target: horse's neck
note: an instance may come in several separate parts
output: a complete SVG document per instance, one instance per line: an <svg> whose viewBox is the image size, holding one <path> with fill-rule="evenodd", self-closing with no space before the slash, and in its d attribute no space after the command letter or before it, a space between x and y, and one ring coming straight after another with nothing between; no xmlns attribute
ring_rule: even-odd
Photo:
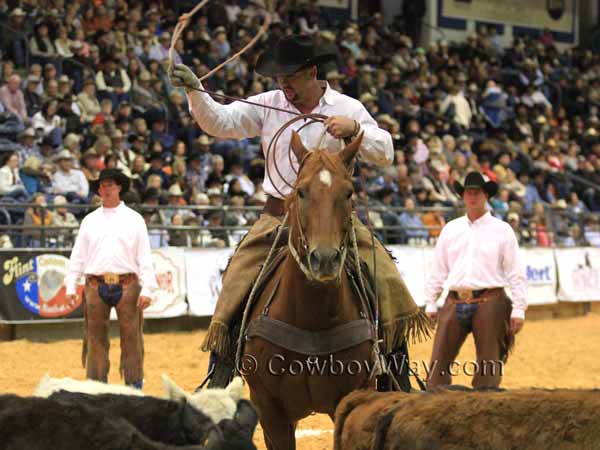
<svg viewBox="0 0 600 450"><path fill-rule="evenodd" d="M356 302L345 275L339 283L325 283L309 282L292 256L288 255L282 266L282 272L278 295L279 301L275 301L272 309L273 317L283 320L299 328L316 331L330 328L358 318L359 314Z"/></svg>

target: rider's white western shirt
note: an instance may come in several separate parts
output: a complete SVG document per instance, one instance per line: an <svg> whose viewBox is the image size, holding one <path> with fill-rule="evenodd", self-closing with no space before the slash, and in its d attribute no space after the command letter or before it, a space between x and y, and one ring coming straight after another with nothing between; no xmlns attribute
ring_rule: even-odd
<svg viewBox="0 0 600 450"><path fill-rule="evenodd" d="M138 277L142 289L140 295L152 298L154 291L158 287L151 256L151 252L147 228L142 216L121 202L117 207L113 208L100 207L86 216L83 220L70 256L69 269L65 281L67 295L76 294L76 283L82 275L100 275L106 273L115 273L120 274L135 273Z"/></svg>
<svg viewBox="0 0 600 450"><path fill-rule="evenodd" d="M436 301L443 289L454 290L466 289L471 290L511 286L512 317L524 318L527 305L527 282L515 234L509 224L493 216L488 212L472 223L466 215L449 222L442 230L435 248L433 264L426 283L425 293L426 311L433 312L437 311Z"/></svg>
<svg viewBox="0 0 600 450"><path fill-rule="evenodd" d="M213 100L208 94L190 90L187 94L191 114L198 124L207 134L222 138L240 139L261 136L262 147L266 158L267 148L274 135L285 123L294 118L294 114L265 108L237 101L227 105L223 105ZM324 83L325 90L317 106L312 112L329 116L339 115L351 118L359 122L364 134L359 156L365 161L381 166L389 165L393 162L394 154L391 136L388 132L379 128L377 123L359 101L334 90ZM264 189L267 194L280 198L288 194L293 189L285 183L293 185L296 179L297 162L295 156L291 154L292 164L288 155L292 130L298 131L307 121L301 120L290 126L280 137L275 154L275 159L280 175L275 167L272 153L267 162L267 168L273 181L265 173ZM247 98L249 101L301 113L286 99L282 90L273 90ZM317 147L325 127L322 123L314 123L303 128L299 134L306 148L311 149ZM321 147L336 151L341 150L343 143L326 132Z"/></svg>

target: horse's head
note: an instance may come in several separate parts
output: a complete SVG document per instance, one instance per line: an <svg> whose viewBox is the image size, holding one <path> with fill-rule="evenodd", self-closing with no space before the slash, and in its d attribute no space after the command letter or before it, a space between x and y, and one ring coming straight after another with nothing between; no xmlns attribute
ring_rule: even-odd
<svg viewBox="0 0 600 450"><path fill-rule="evenodd" d="M362 133L341 151L334 153L319 149L310 152L305 148L298 134L293 131L291 144L293 152L300 163L300 167L294 192L288 198L288 209L290 216L290 247L302 269L310 279L321 282L334 281L339 277L349 237L352 209L351 200L353 188L349 171L353 160L360 147L362 140Z"/></svg>

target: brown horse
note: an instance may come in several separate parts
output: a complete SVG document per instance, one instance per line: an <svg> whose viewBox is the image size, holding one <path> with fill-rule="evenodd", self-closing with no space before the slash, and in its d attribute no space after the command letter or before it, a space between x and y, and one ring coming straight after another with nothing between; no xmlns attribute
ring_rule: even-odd
<svg viewBox="0 0 600 450"><path fill-rule="evenodd" d="M297 422L313 412L326 413L333 419L337 404L351 391L374 384L375 377L370 377L373 337L365 329L365 322L372 333L372 323L365 318L360 299L353 291L349 279L342 269L346 252L350 252L353 190L349 169L362 141L362 134L337 154L323 150L307 151L297 134L293 133L292 150L301 163L295 188L285 201L289 219L289 250L253 306L241 365L250 389L251 399L257 407L268 450L295 450L295 430ZM250 331L259 329L261 320L271 320L271 334L276 337L270 340Z"/></svg>

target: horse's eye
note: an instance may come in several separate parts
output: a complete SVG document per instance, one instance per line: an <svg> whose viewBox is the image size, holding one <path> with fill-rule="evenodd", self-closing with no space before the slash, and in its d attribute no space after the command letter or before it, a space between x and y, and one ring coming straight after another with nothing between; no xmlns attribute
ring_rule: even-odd
<svg viewBox="0 0 600 450"><path fill-rule="evenodd" d="M306 198L306 194L304 190L302 189L298 189L298 196L302 199Z"/></svg>

